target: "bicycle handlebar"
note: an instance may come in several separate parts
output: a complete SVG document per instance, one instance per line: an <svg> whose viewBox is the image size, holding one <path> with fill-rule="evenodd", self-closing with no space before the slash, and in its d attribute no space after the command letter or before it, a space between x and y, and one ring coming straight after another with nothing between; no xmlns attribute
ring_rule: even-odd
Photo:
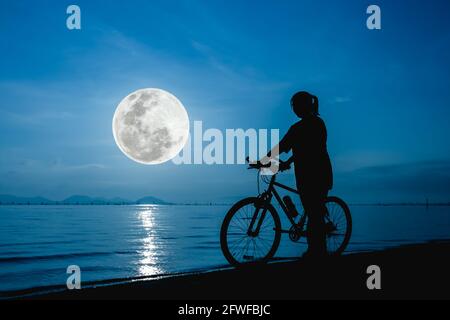
<svg viewBox="0 0 450 320"><path fill-rule="evenodd" d="M272 161L267 162L269 163L263 164L259 161L253 162L255 163L250 163L249 158L248 156L246 159L246 160L249 164L248 170L249 169L255 169L259 170L263 168L270 168L272 165ZM280 166L284 164L285 162L281 160L278 160L279 162L278 166ZM290 169L290 166L289 167Z"/></svg>
<svg viewBox="0 0 450 320"><path fill-rule="evenodd" d="M259 161L255 162L257 163L249 163L249 165L248 169L258 169L258 170L263 168L267 168L271 167L272 163L270 162L266 163L268 164L263 164Z"/></svg>

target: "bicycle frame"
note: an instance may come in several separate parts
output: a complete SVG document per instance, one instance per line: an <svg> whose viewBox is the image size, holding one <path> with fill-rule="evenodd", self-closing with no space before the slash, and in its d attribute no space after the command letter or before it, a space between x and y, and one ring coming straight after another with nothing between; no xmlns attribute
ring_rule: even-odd
<svg viewBox="0 0 450 320"><path fill-rule="evenodd" d="M253 216L247 232L248 236L257 236L267 211L267 205L271 203L273 195L274 196L287 217L292 225L293 226L297 226L293 218L289 213L287 208L276 189L275 186L279 187L295 194L299 195L299 191L295 189L282 184L276 181L276 173L271 178L269 185L266 191L262 193L259 197L263 201L262 205L257 207ZM255 231L252 231L258 215L260 207L263 207L263 211L261 215L261 218L258 223ZM290 231L280 230L283 233L287 233ZM303 215L301 219L305 218Z"/></svg>

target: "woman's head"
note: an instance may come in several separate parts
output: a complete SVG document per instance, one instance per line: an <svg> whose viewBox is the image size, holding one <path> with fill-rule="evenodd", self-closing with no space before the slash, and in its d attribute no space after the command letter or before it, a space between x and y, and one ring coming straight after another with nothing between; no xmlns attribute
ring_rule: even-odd
<svg viewBox="0 0 450 320"><path fill-rule="evenodd" d="M293 95L290 102L292 108L294 112L298 117L302 118L309 115L319 115L319 103L317 97L309 93L304 91L300 91Z"/></svg>

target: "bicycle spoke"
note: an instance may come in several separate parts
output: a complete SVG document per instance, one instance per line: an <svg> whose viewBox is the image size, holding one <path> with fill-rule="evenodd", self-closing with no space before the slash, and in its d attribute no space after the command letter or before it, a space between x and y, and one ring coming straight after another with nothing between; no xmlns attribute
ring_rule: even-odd
<svg viewBox="0 0 450 320"><path fill-rule="evenodd" d="M248 229L248 224L247 226L245 222L244 222L246 219L245 215L244 217L241 216L236 218L238 224L239 223L241 225L244 230Z"/></svg>
<svg viewBox="0 0 450 320"><path fill-rule="evenodd" d="M265 252L263 250L259 250L259 248L256 239L255 241L255 255L258 259L263 257L265 256ZM260 254L258 253L261 252Z"/></svg>
<svg viewBox="0 0 450 320"><path fill-rule="evenodd" d="M230 250L231 251L235 249L235 248L239 246L246 237L247 236L242 236L244 237L240 237L242 238L238 240L237 241L234 245Z"/></svg>
<svg viewBox="0 0 450 320"><path fill-rule="evenodd" d="M267 252L269 252L271 248L273 242L269 242L268 240L264 240L260 238L259 240L261 240L260 242L262 246L266 249Z"/></svg>
<svg viewBox="0 0 450 320"><path fill-rule="evenodd" d="M233 221L235 223L231 223L230 221L230 226L233 226L237 228L243 232L246 232L246 230L240 226L238 225L237 224L237 223Z"/></svg>

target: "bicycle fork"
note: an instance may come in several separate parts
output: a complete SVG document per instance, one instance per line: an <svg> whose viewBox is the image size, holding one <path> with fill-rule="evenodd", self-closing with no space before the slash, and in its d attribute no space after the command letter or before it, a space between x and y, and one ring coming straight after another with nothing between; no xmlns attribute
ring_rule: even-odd
<svg viewBox="0 0 450 320"><path fill-rule="evenodd" d="M258 201L255 207L255 211L252 217L252 218L251 222L247 231L247 235L251 237L257 237L259 233L262 224L265 218L268 208L268 204L269 204L271 200L271 196L269 193L265 192L260 196L258 197ZM256 226L256 229L254 231L255 224L257 220L258 216L260 216ZM262 211L261 216L259 213L261 209L262 207Z"/></svg>

